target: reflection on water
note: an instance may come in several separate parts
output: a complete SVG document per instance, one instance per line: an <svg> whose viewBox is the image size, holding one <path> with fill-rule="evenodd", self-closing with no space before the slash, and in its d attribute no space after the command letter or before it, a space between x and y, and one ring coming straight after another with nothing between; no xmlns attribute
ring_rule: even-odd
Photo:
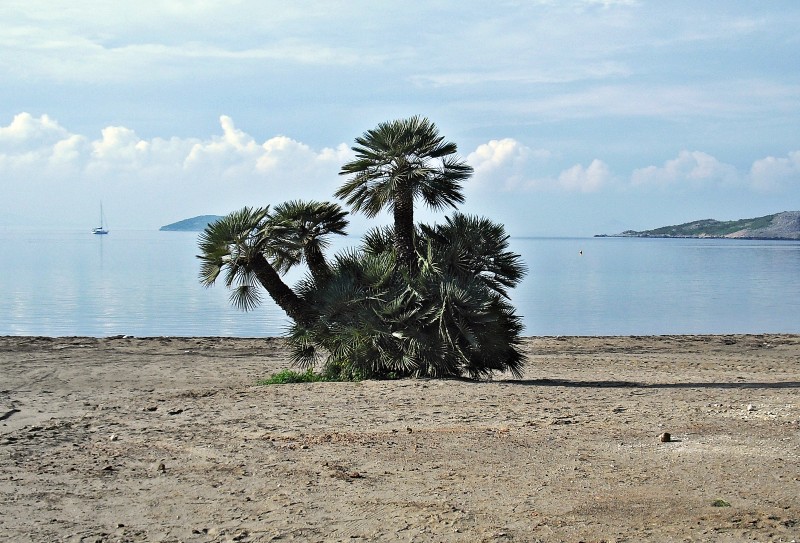
<svg viewBox="0 0 800 543"><path fill-rule="evenodd" d="M530 271L523 283L511 295L529 335L612 335L689 333L800 332L800 282L796 281L800 263L800 243L729 240L670 240L605 238L569 239L513 238L511 248L521 254ZM222 284L206 290L198 283L197 233L117 230L105 237L84 232L0 231L0 246L5 257L0 265L0 335L45 335L230 336L253 337L280 335L289 323L284 314L266 296L263 306L247 314L234 309ZM303 276L300 270L286 278L290 285ZM357 239L338 240L338 247L357 244Z"/></svg>

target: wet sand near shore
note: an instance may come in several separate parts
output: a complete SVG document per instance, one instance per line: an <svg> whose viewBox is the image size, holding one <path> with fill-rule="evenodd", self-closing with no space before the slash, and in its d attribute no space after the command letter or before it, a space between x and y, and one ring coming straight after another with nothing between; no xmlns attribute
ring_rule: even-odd
<svg viewBox="0 0 800 543"><path fill-rule="evenodd" d="M409 542L704 541L800 541L800 335L732 335L728 336L566 337L527 338L523 346L528 362L523 380L499 374L493 381L413 380L256 386L256 381L291 365L281 339L188 338L77 338L0 337L0 540L92 542L132 541L405 541Z"/></svg>

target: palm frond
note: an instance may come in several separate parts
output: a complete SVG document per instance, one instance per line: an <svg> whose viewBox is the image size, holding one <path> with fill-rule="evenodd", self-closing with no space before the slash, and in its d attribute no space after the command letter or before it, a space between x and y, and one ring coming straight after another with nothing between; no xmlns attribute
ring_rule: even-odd
<svg viewBox="0 0 800 543"><path fill-rule="evenodd" d="M490 288L507 298L509 289L517 286L524 277L527 270L519 255L508 250L508 237L503 226L484 218L455 213L446 218L445 224L432 226L424 225L420 226L420 239L435 246L434 253L448 272L467 278L477 276Z"/></svg>
<svg viewBox="0 0 800 543"><path fill-rule="evenodd" d="M261 297L255 285L251 284L240 284L231 290L230 297L231 303L237 308L243 311L249 311L254 309L260 305L261 301Z"/></svg>

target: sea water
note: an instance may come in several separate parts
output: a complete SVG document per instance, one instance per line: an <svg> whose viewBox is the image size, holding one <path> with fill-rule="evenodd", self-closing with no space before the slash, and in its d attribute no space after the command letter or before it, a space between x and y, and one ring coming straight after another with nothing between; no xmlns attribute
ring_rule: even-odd
<svg viewBox="0 0 800 543"><path fill-rule="evenodd" d="M523 256L530 269L526 279L512 296L526 324L526 333L533 335L610 335L772 333L800 333L800 242L720 239L591 238L587 239L512 239L512 247Z"/></svg>
<svg viewBox="0 0 800 543"><path fill-rule="evenodd" d="M511 238L511 248L521 256L529 271L523 283L512 291L512 300L525 324L525 335L613 335L800 332L800 242L780 241L609 238ZM233 308L223 282L207 289L198 282L197 232L113 231L107 236L81 232L0 230L0 335L95 336L125 335L144 336L213 336L258 337L281 335L290 323L283 312L265 294L261 307L246 313ZM357 238L341 238L333 248L358 244ZM304 271L294 271L285 279L289 285L302 278Z"/></svg>

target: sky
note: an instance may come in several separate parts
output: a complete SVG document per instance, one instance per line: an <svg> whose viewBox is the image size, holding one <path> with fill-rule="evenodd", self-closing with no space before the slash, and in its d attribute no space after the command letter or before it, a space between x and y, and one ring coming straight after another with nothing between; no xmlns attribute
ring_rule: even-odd
<svg viewBox="0 0 800 543"><path fill-rule="evenodd" d="M151 229L195 215L227 213L245 206L265 206L295 199L334 200L341 165L353 158L354 139L384 121L420 115L431 119L476 172L464 186L466 203L460 210L502 222L512 236L587 236L653 228L707 218L731 220L800 209L800 1L752 1L538 0L485 2L444 0L417 2L222 0L130 0L106 1L3 0L0 4L0 228L31 227L89 230L97 224L101 201L110 229ZM354 215L350 232L360 234L374 222ZM443 216L420 208L416 216L432 223Z"/></svg>

